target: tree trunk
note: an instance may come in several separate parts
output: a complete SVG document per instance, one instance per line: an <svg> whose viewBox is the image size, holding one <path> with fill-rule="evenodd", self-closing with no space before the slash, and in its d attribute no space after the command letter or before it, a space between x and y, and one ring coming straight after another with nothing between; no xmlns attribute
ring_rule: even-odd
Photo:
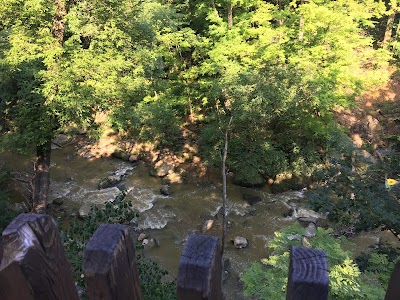
<svg viewBox="0 0 400 300"><path fill-rule="evenodd" d="M393 25L396 14L396 9L394 9L392 13L388 16L388 18L387 22L384 36L383 43L384 46L387 46L388 43L392 41L392 35Z"/></svg>
<svg viewBox="0 0 400 300"><path fill-rule="evenodd" d="M50 182L49 175L50 166L51 146L51 141L49 141L44 144L37 147L37 160L35 166L35 172L33 180L32 203L32 211L38 213L44 213L46 209L47 203L48 194Z"/></svg>
<svg viewBox="0 0 400 300"><path fill-rule="evenodd" d="M211 0L211 4L214 11L215 16L218 18L219 18L218 10L217 9L215 4L215 0Z"/></svg>
<svg viewBox="0 0 400 300"><path fill-rule="evenodd" d="M50 183L49 173L50 169L51 146L51 142L50 138L47 142L36 147L37 155L37 159L35 165L34 175L32 183L32 211L38 213L44 213L46 209L48 194ZM67 15L67 11L65 3L65 0L54 0L54 4L56 7L55 13L53 19L52 30L52 34L62 48L64 38L65 28L65 16Z"/></svg>
<svg viewBox="0 0 400 300"><path fill-rule="evenodd" d="M301 43L303 41L304 35L304 25L305 23L303 15L300 15L299 26L299 32L298 39ZM300 0L300 5L301 5L305 2L301 1Z"/></svg>
<svg viewBox="0 0 400 300"><path fill-rule="evenodd" d="M229 2L228 5L228 28L231 29L233 25L233 7L232 3Z"/></svg>
<svg viewBox="0 0 400 300"><path fill-rule="evenodd" d="M223 186L223 204L222 208L223 216L223 223L222 225L223 229L221 243L221 257L223 257L225 245L226 236L227 232L227 215L226 208L227 198L227 194L226 187L227 189L226 176L226 163L228 148L228 137L229 131L233 117L231 116L227 127L225 131L225 138L224 149L222 157L222 167L221 167Z"/></svg>
<svg viewBox="0 0 400 300"><path fill-rule="evenodd" d="M65 4L65 0L54 0L55 6L56 4L56 9L55 14L53 19L52 32L53 37L58 41L61 46L63 43L65 28L65 22L64 20L67 13L66 5Z"/></svg>

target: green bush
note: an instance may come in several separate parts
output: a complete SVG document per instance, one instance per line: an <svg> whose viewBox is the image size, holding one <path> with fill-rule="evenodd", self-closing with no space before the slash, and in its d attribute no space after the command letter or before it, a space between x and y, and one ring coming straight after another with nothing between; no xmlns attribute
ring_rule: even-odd
<svg viewBox="0 0 400 300"><path fill-rule="evenodd" d="M329 299L341 299L345 300L352 299L383 299L388 278L385 274L390 273L391 269L385 271L381 269L377 272L369 272L361 273L358 267L353 260L353 254L343 249L344 240L334 238L332 234L333 229L325 229L317 228L315 237L308 239L309 247L317 249L324 250L327 256L329 269ZM280 232L275 232L275 237L268 246L274 250L271 256L262 260L262 264L256 263L246 269L241 279L245 284L245 290L244 292L246 296L254 296L261 300L268 299L285 299L288 273L289 269L289 250L291 245L301 246L303 242L303 237L305 229L296 224L287 228Z"/></svg>

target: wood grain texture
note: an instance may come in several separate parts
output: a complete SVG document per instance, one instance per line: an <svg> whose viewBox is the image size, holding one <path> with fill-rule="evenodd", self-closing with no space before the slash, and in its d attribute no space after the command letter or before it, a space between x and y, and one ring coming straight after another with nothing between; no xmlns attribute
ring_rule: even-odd
<svg viewBox="0 0 400 300"><path fill-rule="evenodd" d="M327 259L324 251L294 246L291 248L290 259L290 265L286 299L289 300L323 300L328 298L328 288L329 284Z"/></svg>
<svg viewBox="0 0 400 300"><path fill-rule="evenodd" d="M392 272L389 282L385 297L385 300L396 300L400 299L400 262L397 262Z"/></svg>
<svg viewBox="0 0 400 300"><path fill-rule="evenodd" d="M177 281L177 291L179 300L222 300L222 262L220 252L219 240L217 237L202 235L191 235L188 239L180 259Z"/></svg>
<svg viewBox="0 0 400 300"><path fill-rule="evenodd" d="M116 224L108 224L110 225L101 224L86 246L84 253L83 267L88 293L90 300L95 300L99 299L106 300L142 300L141 294L139 276L135 260L134 242L130 233L128 226Z"/></svg>
<svg viewBox="0 0 400 300"><path fill-rule="evenodd" d="M37 214L19 214L9 225L3 232L3 258L0 265L0 299L5 300L29 300L33 299L38 300L75 300L79 299L73 279L69 264L66 260L63 247L59 236L57 227L54 221L50 216Z"/></svg>

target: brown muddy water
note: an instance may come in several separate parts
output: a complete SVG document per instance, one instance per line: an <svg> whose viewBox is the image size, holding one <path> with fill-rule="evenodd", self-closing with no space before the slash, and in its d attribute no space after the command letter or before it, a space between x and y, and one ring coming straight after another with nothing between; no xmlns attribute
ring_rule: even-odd
<svg viewBox="0 0 400 300"><path fill-rule="evenodd" d="M86 159L75 155L76 150L72 145L52 152L50 201L62 197L64 201L63 207L70 213L77 213L81 206L93 204L101 204L116 197L121 191L116 187L98 190L99 180L116 173L126 173L120 185L129 191L127 198L140 213L138 228L149 237L158 241L159 246L147 246L144 251L145 256L153 258L164 268L168 270L172 279L176 276L180 256L188 236L192 233L200 233L205 220L214 219L214 226L205 234L219 235L221 231L221 219L214 218L221 206L221 194L222 186L220 182L197 184L183 184L171 186L172 196L160 195L161 179L150 177L147 169L144 164L135 165L120 160L107 158L95 159ZM228 184L228 218L229 224L227 241L241 235L249 240L249 246L244 249L235 249L232 243L227 244L225 255L230 262L230 267L225 274L224 289L226 299L246 299L242 294L242 287L239 278L244 269L252 263L269 255L268 242L274 237L274 233L294 223L301 214L302 209L293 217L284 217L287 207L286 203L293 203L302 208L306 200L302 191L291 191L279 194L272 194L266 189L249 189ZM377 232L361 234L351 239L353 250L358 253L380 240L394 241L390 233L377 231ZM4 161L11 167L20 169L29 167L29 162L25 159L8 154L0 156L0 162ZM243 200L243 193L260 197L262 201L252 206Z"/></svg>

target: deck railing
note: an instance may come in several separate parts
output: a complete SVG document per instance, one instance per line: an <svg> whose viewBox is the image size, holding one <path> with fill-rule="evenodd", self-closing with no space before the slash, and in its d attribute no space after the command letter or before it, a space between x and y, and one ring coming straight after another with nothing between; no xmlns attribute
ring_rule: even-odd
<svg viewBox="0 0 400 300"><path fill-rule="evenodd" d="M19 214L2 233L2 245L0 245L0 299L5 300L73 300L79 298L70 267L65 254L55 221L49 215L31 214ZM90 300L141 300L140 280L135 260L134 239L128 225L109 225L101 224L84 249L83 268L86 284L87 295ZM222 262L218 237L203 235L191 235L188 239L180 259L177 280L177 294L179 300L222 300ZM289 278L286 298L293 300L323 300L328 298L328 267L325 253L320 250L292 246L291 252ZM400 299L400 264L396 264L386 295L386 300Z"/></svg>

